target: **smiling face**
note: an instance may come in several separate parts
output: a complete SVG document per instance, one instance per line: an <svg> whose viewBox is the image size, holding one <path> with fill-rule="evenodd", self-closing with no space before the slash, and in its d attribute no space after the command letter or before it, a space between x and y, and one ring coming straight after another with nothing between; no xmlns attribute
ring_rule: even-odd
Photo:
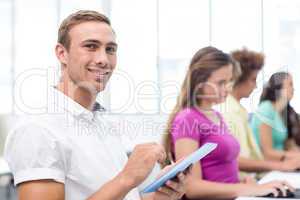
<svg viewBox="0 0 300 200"><path fill-rule="evenodd" d="M56 53L58 58L62 64L63 68L63 78L69 80L76 85L80 87L86 87L97 91L98 92L104 90L107 83L111 76L116 64L116 55L117 45L115 41L115 35L111 27L107 24L103 22L90 21L78 24L71 28L69 32L70 42L70 46L68 50L62 45L58 44L56 48Z"/></svg>
<svg viewBox="0 0 300 200"><path fill-rule="evenodd" d="M201 104L211 104L209 105L218 104L224 102L228 94L231 90L232 82L232 76L233 66L230 64L224 66L217 70L213 72L212 73L208 79L204 84L202 88L202 93L200 96L201 100Z"/></svg>

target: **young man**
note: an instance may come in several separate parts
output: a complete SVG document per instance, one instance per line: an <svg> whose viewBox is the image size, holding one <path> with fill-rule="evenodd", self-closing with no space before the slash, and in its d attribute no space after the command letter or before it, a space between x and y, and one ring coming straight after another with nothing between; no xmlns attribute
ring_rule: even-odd
<svg viewBox="0 0 300 200"><path fill-rule="evenodd" d="M278 162L264 160L263 156L254 138L254 136L248 122L248 114L245 108L240 104L241 98L248 98L252 92L256 87L256 82L257 76L264 64L264 55L256 52L245 49L237 50L231 53L232 57L239 63L241 71L240 76L235 81L233 89L231 93L220 107L225 119L227 122L232 134L238 139L241 149L239 159L239 167L241 171L254 173L275 170L288 171L292 171L300 167L300 163L299 160L289 160Z"/></svg>
<svg viewBox="0 0 300 200"><path fill-rule="evenodd" d="M163 147L154 143L144 144L136 146L128 160L117 135L109 133L110 129L99 111L100 106L95 102L97 94L104 89L116 65L116 54L117 46L114 32L107 17L95 11L78 11L65 19L60 26L58 33L58 43L55 49L56 55L61 64L62 75L61 80L56 86L49 89L49 100L48 113L37 116L27 116L25 121L18 123L7 139L5 155L12 171L20 200L81 200L85 199L94 200L136 200L141 198L136 187L148 176L157 161L162 163L166 157ZM181 198L184 192L184 175L180 174L177 181L170 181L158 191L143 198L155 200L173 200Z"/></svg>

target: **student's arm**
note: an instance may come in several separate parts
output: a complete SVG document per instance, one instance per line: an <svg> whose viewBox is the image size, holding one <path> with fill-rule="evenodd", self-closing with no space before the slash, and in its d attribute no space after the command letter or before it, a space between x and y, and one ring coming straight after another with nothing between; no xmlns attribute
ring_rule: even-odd
<svg viewBox="0 0 300 200"><path fill-rule="evenodd" d="M132 181L129 180L124 177L120 176L118 176L113 179L100 188L97 192L92 195L88 200L120 200L124 199L124 198L131 189L133 189L133 185Z"/></svg>
<svg viewBox="0 0 300 200"><path fill-rule="evenodd" d="M285 146L287 150L294 152L298 152L300 151L300 147L296 144L296 142L294 138L288 138L285 143Z"/></svg>
<svg viewBox="0 0 300 200"><path fill-rule="evenodd" d="M149 174L153 168L156 162L163 162L166 156L163 147L154 143L147 143L149 144L138 145L136 146L123 170L115 177L104 185L101 188L88 198L88 200L123 200L127 193L141 183ZM36 181L30 181L22 183L18 185L19 200L64 200L64 184L56 182L52 180L40 180ZM170 200L177 199L182 196L184 192L184 188L183 183L184 177L182 174L178 182L172 182L161 188L161 191L151 194L151 200L169 199Z"/></svg>
<svg viewBox="0 0 300 200"><path fill-rule="evenodd" d="M263 160L253 159L240 156L238 159L239 168L241 171L250 172L262 172L274 170L280 170L281 166L281 162Z"/></svg>
<svg viewBox="0 0 300 200"><path fill-rule="evenodd" d="M154 166L156 162L163 162L166 157L163 147L154 143L149 143L147 144L137 145L130 156L128 161L123 170L119 174L118 176L108 183L106 184L99 190L87 200L106 200L105 197L109 200L112 199L112 200L117 199L115 200L121 199L132 189L138 186L150 173ZM114 190L115 185L120 187L117 187L117 191Z"/></svg>
<svg viewBox="0 0 300 200"><path fill-rule="evenodd" d="M39 200L41 199L46 200L65 200L64 188L64 184L60 183L50 180L42 180L40 181L32 181L23 183L19 185L17 189L18 191L18 200ZM91 197L87 200L120 200L124 198L129 191L127 183L121 183L124 182L116 178L106 184L97 192ZM153 193L141 199L143 200L154 200L167 199L172 200L172 199L176 200L182 197L183 193L177 192L179 193L173 192L177 190L175 189L180 189L175 181L172 186L173 186L173 190L169 189L165 191Z"/></svg>
<svg viewBox="0 0 300 200"><path fill-rule="evenodd" d="M56 182L52 180L39 180L35 181L31 181L22 183L17 187L18 195L18 199L21 200L63 200L65 199L64 184ZM128 183L127 183L117 176L116 178L106 184L94 195L87 200L94 200L98 199L105 200L119 200L123 199L130 189ZM101 199L100 197L101 194Z"/></svg>
<svg viewBox="0 0 300 200"><path fill-rule="evenodd" d="M35 181L30 181L22 183L17 186L18 199L21 200L41 200L39 199L48 200L64 200L64 185L63 183L59 183L52 180L39 180Z"/></svg>
<svg viewBox="0 0 300 200"><path fill-rule="evenodd" d="M279 151L273 148L272 143L272 128L268 125L266 123L262 123L259 128L260 140L262 151L263 153L265 158L271 160L278 160L278 161L285 155L284 152L285 151Z"/></svg>
<svg viewBox="0 0 300 200"><path fill-rule="evenodd" d="M201 166L198 161L193 167L190 174L187 178L186 191L186 196L191 199L195 198L211 199L209 198L216 199L232 199L239 196L259 196L268 194L272 192L276 193L275 187L280 187L280 188L284 187L279 185L282 183L275 182L268 184L257 186L259 185L253 184L246 184L242 183L234 184L229 184L217 183L209 181L203 180L202 177ZM198 142L192 139L185 138L181 138L176 141L175 146L175 151L176 159L179 159L188 155L198 149Z"/></svg>
<svg viewBox="0 0 300 200"><path fill-rule="evenodd" d="M147 143L145 144L141 144L136 146L130 156L123 170L111 181L106 184L99 190L91 196L88 200L116 200L123 199L129 191L141 184L148 176L151 172L157 162L162 163L166 160L166 154L163 146L155 143ZM184 195L185 191L185 175L181 172L177 177L177 181L169 181L155 192L151 193L146 197L142 197L143 200L175 200L179 199ZM168 168L169 166L165 167Z"/></svg>
<svg viewBox="0 0 300 200"><path fill-rule="evenodd" d="M239 165L239 169L242 171L249 172L262 172L275 170L284 171L295 171L295 170L300 168L300 160L294 159L289 159L282 161L261 160L255 159L251 159L244 157L240 156L238 160Z"/></svg>

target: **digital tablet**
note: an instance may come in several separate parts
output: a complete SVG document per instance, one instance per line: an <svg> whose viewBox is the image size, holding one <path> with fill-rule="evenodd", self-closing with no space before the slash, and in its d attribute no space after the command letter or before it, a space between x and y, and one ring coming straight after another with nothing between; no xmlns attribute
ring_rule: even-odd
<svg viewBox="0 0 300 200"><path fill-rule="evenodd" d="M162 186L169 180L175 177L181 172L185 171L188 167L195 163L204 157L212 151L217 147L217 143L206 143L203 145L197 150L189 155L184 159L178 163L174 165L171 169L147 186L142 192L145 193L154 192L160 188Z"/></svg>

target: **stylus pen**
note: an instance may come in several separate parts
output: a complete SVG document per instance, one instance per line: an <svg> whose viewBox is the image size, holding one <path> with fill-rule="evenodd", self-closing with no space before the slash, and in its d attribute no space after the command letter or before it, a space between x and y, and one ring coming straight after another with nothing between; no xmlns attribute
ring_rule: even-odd
<svg viewBox="0 0 300 200"><path fill-rule="evenodd" d="M170 162L171 165L175 163L172 156L170 152L168 154L168 158Z"/></svg>

